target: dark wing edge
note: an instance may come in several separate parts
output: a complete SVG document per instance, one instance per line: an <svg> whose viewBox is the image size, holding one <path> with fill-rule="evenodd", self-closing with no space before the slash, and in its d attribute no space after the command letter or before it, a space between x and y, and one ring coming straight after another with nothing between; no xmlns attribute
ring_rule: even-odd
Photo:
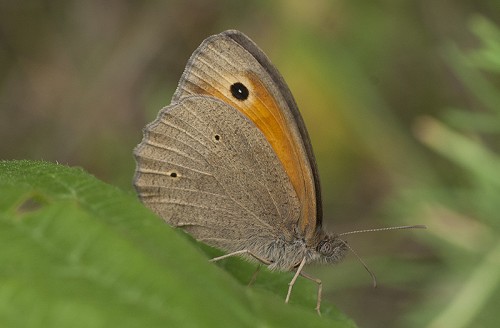
<svg viewBox="0 0 500 328"><path fill-rule="evenodd" d="M285 100L291 111L297 125L305 146L306 151L310 166L312 170L316 195L316 229L320 230L322 226L323 211L321 193L320 179L315 157L308 132L295 100L289 88L284 79L275 66L271 62L267 56L254 42L241 32L236 30L228 30L221 33L221 34L231 38L249 52L261 65L268 73L274 82L281 87Z"/></svg>

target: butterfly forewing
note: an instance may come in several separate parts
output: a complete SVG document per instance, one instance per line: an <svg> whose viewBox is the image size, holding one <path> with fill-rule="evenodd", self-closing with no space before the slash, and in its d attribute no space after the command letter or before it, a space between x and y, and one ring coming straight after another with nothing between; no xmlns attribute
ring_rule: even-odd
<svg viewBox="0 0 500 328"><path fill-rule="evenodd" d="M272 148L262 133L242 114L223 102L210 97L192 96L181 99L179 103L164 108L155 121L146 127L143 141L135 150L138 167L136 173L135 184L142 201L155 212L172 225L181 226L197 239L228 251L237 251L243 249L252 249L256 238L272 241L278 239L293 240L293 229L290 218L297 220L300 210L300 204L292 185Z"/></svg>
<svg viewBox="0 0 500 328"><path fill-rule="evenodd" d="M319 183L316 172L316 166L309 143L306 131L301 132L299 128L303 124L287 86L281 79L277 80L270 72L276 70L256 45L240 32L228 31L206 39L194 53L189 61L173 99L173 103L191 95L207 95L221 100L245 116L264 136L278 158L300 201L300 215L291 217L307 239L312 239L321 221ZM234 97L230 87L236 83L240 83L248 89L248 98L242 100Z"/></svg>

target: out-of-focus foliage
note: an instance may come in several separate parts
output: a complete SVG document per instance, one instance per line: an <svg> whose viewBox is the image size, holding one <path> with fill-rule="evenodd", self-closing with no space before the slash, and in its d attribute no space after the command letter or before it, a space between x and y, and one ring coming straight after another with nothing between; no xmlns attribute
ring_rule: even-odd
<svg viewBox="0 0 500 328"><path fill-rule="evenodd" d="M420 140L448 160L451 166L459 168L460 183L454 185L446 184L425 187L421 190L423 197L414 197L422 201L416 206L415 213L421 212L422 219L434 228L431 232L436 239L432 241L433 249L439 253L445 265L436 274L435 280L429 287L426 301L414 311L412 322L422 325L428 322L430 327L469 327L478 326L487 327L497 325L499 317L496 309L500 304L500 220L498 216L500 210L500 86L491 81L500 81L500 28L482 17L471 17L471 27L481 44L476 50L463 51L454 43L447 44L443 49L444 56L459 80L476 105L466 109L448 109L443 116L443 122L427 117L421 119L416 126L416 134Z"/></svg>
<svg viewBox="0 0 500 328"><path fill-rule="evenodd" d="M500 120L499 13L497 0L465 1L364 1L294 0L241 2L228 0L210 1L1 1L0 9L0 159L40 159L83 167L100 179L129 190L134 168L132 149L141 139L141 128L155 117L158 110L169 102L188 57L205 36L230 28L240 29L258 43L283 74L295 96L309 130L321 173L326 227L338 232L391 225L428 224L429 230L365 234L349 237L349 242L378 276L379 288L371 289L369 277L353 256L337 267L314 267L307 270L324 281L325 296L364 327L397 326L473 327L495 324L499 304L498 224L500 165L498 161Z"/></svg>

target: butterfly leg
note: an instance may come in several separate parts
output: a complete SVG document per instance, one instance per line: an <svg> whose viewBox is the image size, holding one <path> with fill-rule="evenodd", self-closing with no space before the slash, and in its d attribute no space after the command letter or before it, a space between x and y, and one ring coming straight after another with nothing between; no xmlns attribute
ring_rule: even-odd
<svg viewBox="0 0 500 328"><path fill-rule="evenodd" d="M272 262L266 259L260 257L248 250L239 250L241 251L237 251L230 253L217 257L211 259L210 262L214 262L227 258L239 255L247 254L253 257L257 260L267 265L270 265Z"/></svg>
<svg viewBox="0 0 500 328"><path fill-rule="evenodd" d="M306 260L305 256L300 263L293 278L292 279L289 284L289 286L287 294L285 301L285 303L288 303L290 298L291 292L294 285L304 266L306 261Z"/></svg>
<svg viewBox="0 0 500 328"><path fill-rule="evenodd" d="M321 315L320 309L322 290L322 281L309 275L303 272L302 271L306 261L305 257L300 263L298 267L294 276L290 282L288 292L284 303L288 303L291 293L293 286L295 283L299 275L314 282L318 284L318 288L316 310L319 315Z"/></svg>
<svg viewBox="0 0 500 328"><path fill-rule="evenodd" d="M252 251L246 250L240 250L242 251L238 251L227 254L211 259L210 262L214 262L230 257L244 254L248 254L250 255L259 261L267 265L273 263L256 255L251 252ZM259 272L261 267L260 263L256 270L253 274L248 284L248 286L250 286L254 283Z"/></svg>
<svg viewBox="0 0 500 328"><path fill-rule="evenodd" d="M300 272L300 275L307 279L308 279L314 282L318 285L317 300L316 308L315 308L319 316L320 315L321 317L320 307L321 303L322 291L322 281L319 279L311 276L303 272Z"/></svg>
<svg viewBox="0 0 500 328"><path fill-rule="evenodd" d="M258 264L258 265L249 282L248 285L249 286L253 285L253 284L256 280L257 276L260 271L261 267L261 264Z"/></svg>

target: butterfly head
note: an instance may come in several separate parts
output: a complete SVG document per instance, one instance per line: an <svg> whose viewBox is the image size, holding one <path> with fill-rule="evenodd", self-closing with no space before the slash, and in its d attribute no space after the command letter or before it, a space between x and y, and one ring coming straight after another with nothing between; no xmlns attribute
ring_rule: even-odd
<svg viewBox="0 0 500 328"><path fill-rule="evenodd" d="M341 239L336 235L330 234L325 234L319 241L316 247L316 251L319 256L320 261L327 263L337 263L343 260L349 248L348 247L346 242Z"/></svg>

